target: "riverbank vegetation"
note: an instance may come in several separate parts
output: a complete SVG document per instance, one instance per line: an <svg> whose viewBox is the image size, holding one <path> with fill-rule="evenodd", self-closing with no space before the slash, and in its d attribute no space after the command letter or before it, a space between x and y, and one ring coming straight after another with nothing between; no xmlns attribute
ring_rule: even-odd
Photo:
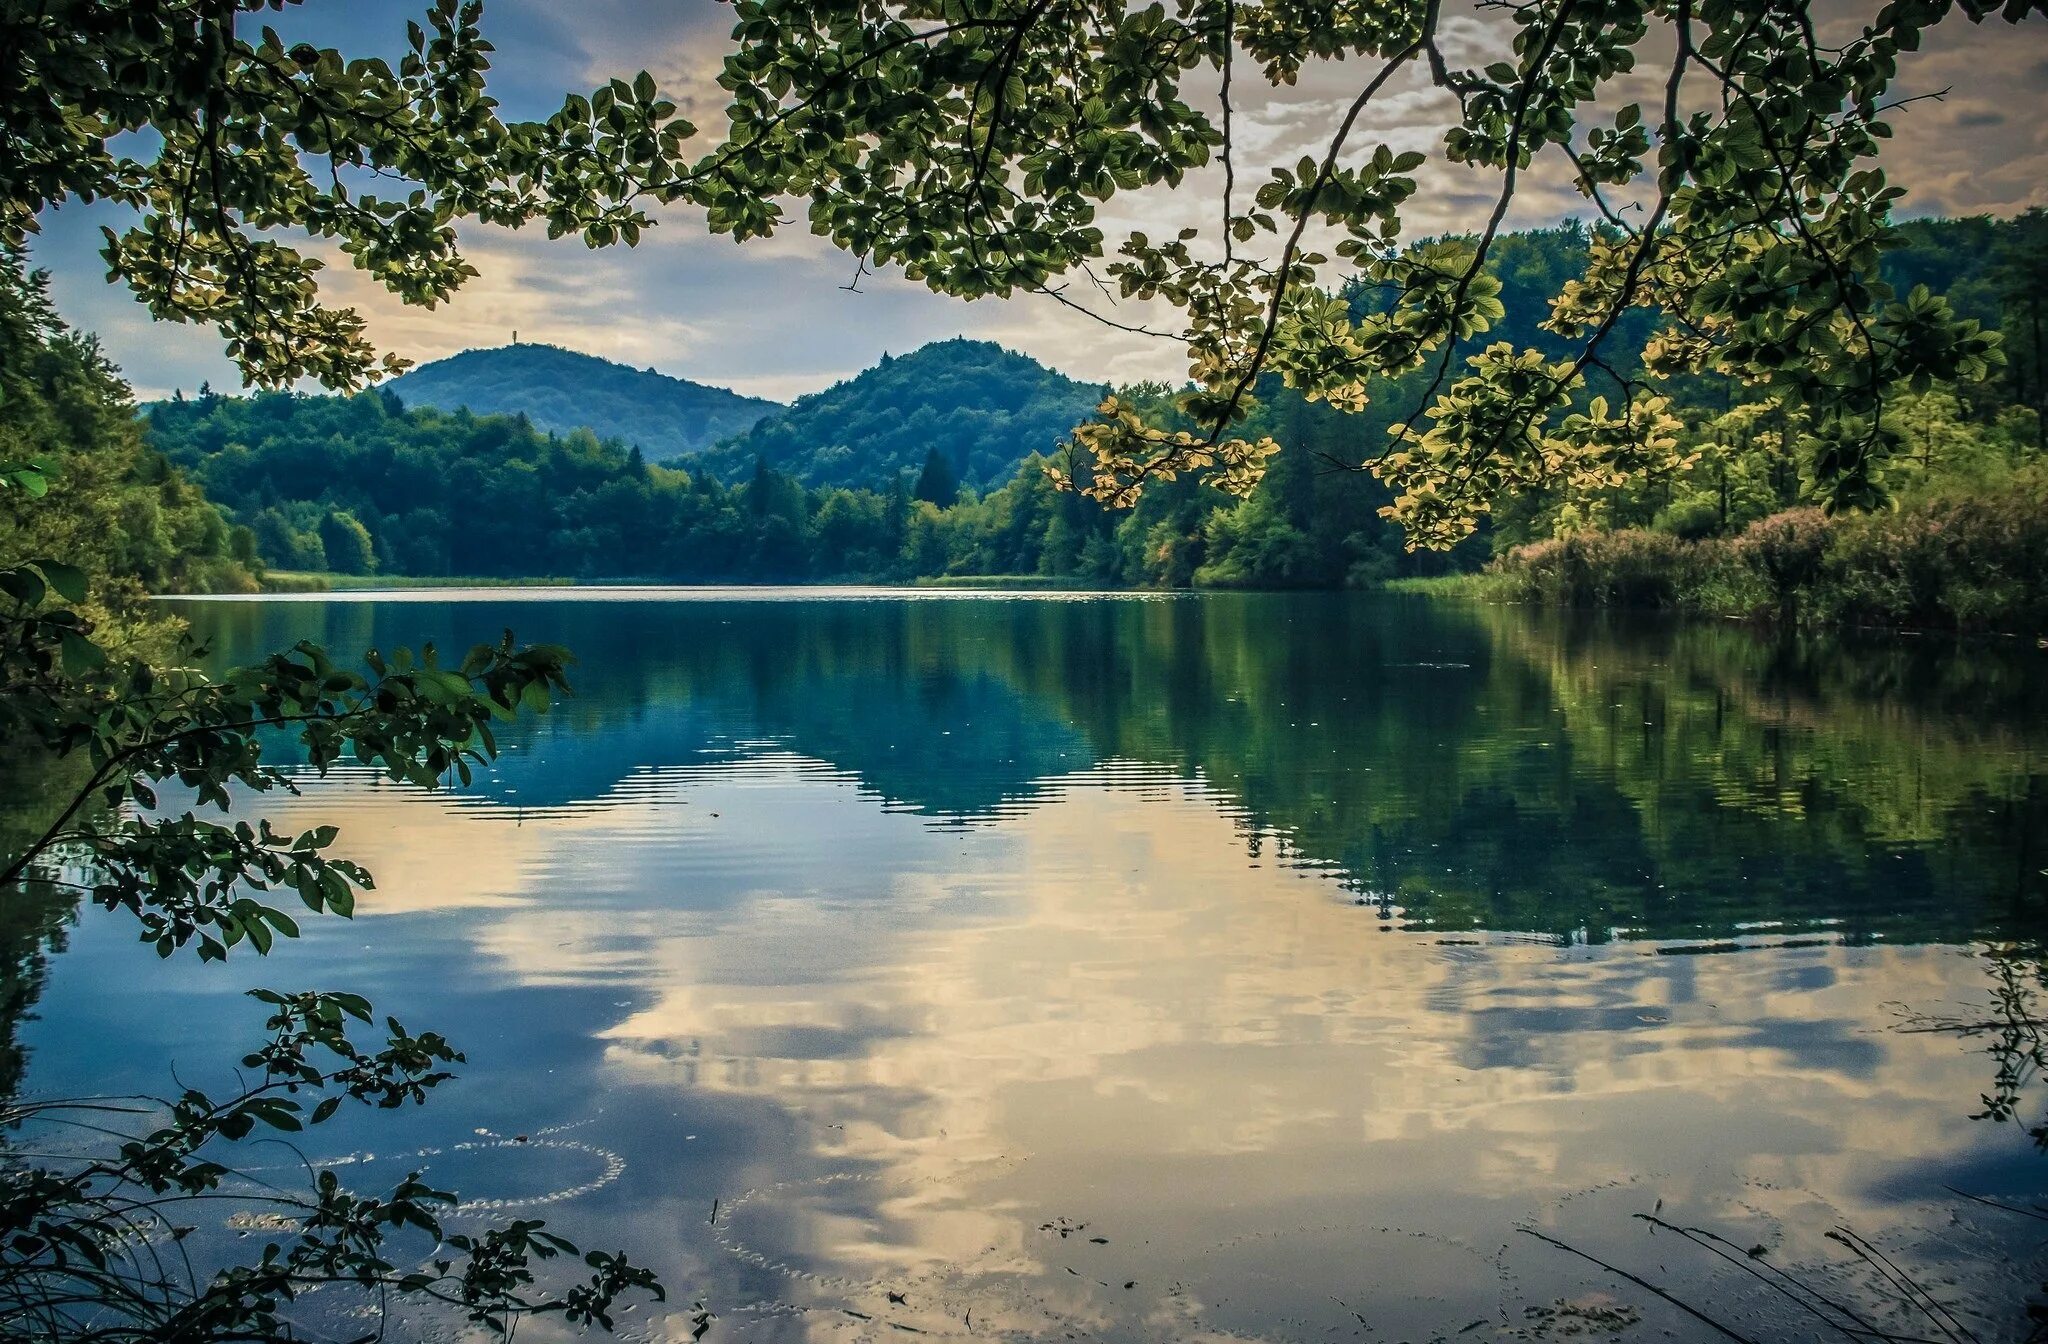
<svg viewBox="0 0 2048 1344"><path fill-rule="evenodd" d="M1514 548L1465 585L1467 591L1490 599L1557 606L1650 608L1748 620L2027 633L2048 630L2048 592L2039 577L2048 571L2048 471L2038 467L2012 474L1998 490L1930 493L1891 512L1832 518L1811 507L1772 514L1729 536L1689 538L1649 528L1578 533Z"/></svg>

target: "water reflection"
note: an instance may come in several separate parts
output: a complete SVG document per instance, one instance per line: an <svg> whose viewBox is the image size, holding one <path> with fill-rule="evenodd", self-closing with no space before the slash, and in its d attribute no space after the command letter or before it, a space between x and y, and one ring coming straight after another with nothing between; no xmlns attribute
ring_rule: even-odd
<svg viewBox="0 0 2048 1344"><path fill-rule="evenodd" d="M468 1049L465 1079L423 1112L340 1131L366 1184L424 1162L434 1179L650 1258L718 1309L726 1338L892 1338L897 1329L994 1338L1486 1338L1581 1325L1623 1286L1512 1230L1523 1221L1711 1296L1730 1319L1787 1327L1780 1302L1652 1243L1631 1212L1708 1223L1848 1293L1868 1292L1823 1235L1849 1222L1986 1314L2021 1299L2028 1263L2010 1263L2001 1217L1946 1192L2038 1193L2044 1172L2019 1137L1967 1120L1984 1065L1946 1038L1892 1033L1889 1002L1931 1005L1982 993L1973 939L2041 921L2039 713L2026 656L1774 648L1735 631L1564 627L1497 613L1317 598L1123 603L700 602L630 609L556 601L198 607L226 657L307 635L344 647L483 638L505 624L583 653L582 699L516 738L507 766L469 795L425 797L355 776L283 808L291 825L319 815L381 880L353 925L324 920L267 965L158 968L113 925L89 920L52 972L30 1083L57 1092L158 1085L167 1060L190 1072L204 1032L248 1023L229 991L248 982L345 984ZM1644 1337L1688 1322L1634 1302Z"/></svg>

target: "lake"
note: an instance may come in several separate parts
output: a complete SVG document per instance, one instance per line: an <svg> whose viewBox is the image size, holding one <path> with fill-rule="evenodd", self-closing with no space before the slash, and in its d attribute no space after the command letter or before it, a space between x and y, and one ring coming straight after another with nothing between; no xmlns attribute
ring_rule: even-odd
<svg viewBox="0 0 2048 1344"><path fill-rule="evenodd" d="M61 1097L215 1080L262 1024L247 986L347 988L468 1052L460 1077L419 1110L338 1118L300 1148L367 1188L419 1167L481 1217L532 1216L660 1269L672 1299L621 1321L628 1338L686 1338L693 1301L717 1313L709 1339L1451 1340L1718 1337L1704 1322L1555 1242L1651 1281L1748 1338L1815 1338L1815 1319L1765 1281L1779 1271L1894 1328L1928 1332L1834 1229L1892 1260L1987 1341L2025 1336L2019 1305L2048 1272L2041 1224L1963 1197L2041 1202L2048 1164L2017 1125L1976 1118L1996 1066L1985 1040L1903 1030L1914 1013L1983 1017L1997 968L1984 949L2048 928L2048 655L2026 646L1903 638L1781 642L1735 626L1622 623L1392 596L1137 596L533 590L176 603L225 663L308 638L342 651L518 637L575 649L577 697L508 733L502 764L470 788L431 795L348 772L265 809L294 829L329 820L378 881L353 920L315 919L267 959L158 963L123 917L83 915L20 1030L30 1092ZM288 1180L298 1157L273 1143L248 1163ZM394 1321L395 1338L454 1337L446 1321ZM1726 1257L1636 1215L1719 1234Z"/></svg>

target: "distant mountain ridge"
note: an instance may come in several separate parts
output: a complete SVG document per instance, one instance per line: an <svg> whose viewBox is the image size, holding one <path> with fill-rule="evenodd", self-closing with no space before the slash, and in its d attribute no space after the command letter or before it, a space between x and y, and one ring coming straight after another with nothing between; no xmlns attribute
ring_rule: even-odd
<svg viewBox="0 0 2048 1344"><path fill-rule="evenodd" d="M749 427L782 407L776 403L547 344L516 344L497 348L475 349L419 366L386 384L405 402L449 411L466 409L477 415L525 415L537 428L562 434L580 428L639 447L650 461L687 456Z"/></svg>
<svg viewBox="0 0 2048 1344"><path fill-rule="evenodd" d="M882 486L901 473L919 471L934 448L947 458L961 483L979 490L1005 482L1030 452L1046 452L1094 410L1107 388L1074 381L1028 357L991 342L959 338L935 342L901 356L890 357L847 380L777 410L753 426L678 464L693 471L706 470L732 484L748 478L758 460L811 486Z"/></svg>

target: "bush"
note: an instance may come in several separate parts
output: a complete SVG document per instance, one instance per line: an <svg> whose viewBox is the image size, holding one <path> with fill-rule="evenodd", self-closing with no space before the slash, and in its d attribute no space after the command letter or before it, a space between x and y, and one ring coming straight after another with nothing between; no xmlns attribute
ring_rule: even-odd
<svg viewBox="0 0 2048 1344"><path fill-rule="evenodd" d="M1816 599L1825 605L1827 618L1851 623L1949 629L1986 629L2028 633L2048 630L2048 498L2048 473L2039 470L2014 474L1997 493L1931 499L1893 513L1839 521L1834 546L1817 587Z"/></svg>
<svg viewBox="0 0 2048 1344"><path fill-rule="evenodd" d="M1727 547L1730 558L1762 577L1779 617L1787 620L1796 619L1801 592L1811 587L1820 573L1830 545L1832 528L1826 516L1816 508L1789 510L1755 521Z"/></svg>
<svg viewBox="0 0 2048 1344"><path fill-rule="evenodd" d="M1694 500L1670 506L1660 514L1655 523L1656 528L1687 541L1698 541L1719 535L1722 529L1720 510L1712 502L1705 500Z"/></svg>
<svg viewBox="0 0 2048 1344"><path fill-rule="evenodd" d="M1814 509L1790 510L1757 521L1734 538L1687 540L1662 532L1631 530L1584 534L1521 546L1496 559L1488 570L1488 589L1505 600L1555 606L1671 609L1713 616L1951 630L2048 631L2048 488L2048 469L2014 474L1994 492L1924 499L1886 513L1831 519Z"/></svg>
<svg viewBox="0 0 2048 1344"><path fill-rule="evenodd" d="M1585 533L1519 547L1494 562L1493 571L1505 580L1513 599L1560 606L1669 608L1680 606L1691 545L1665 533L1631 530Z"/></svg>

